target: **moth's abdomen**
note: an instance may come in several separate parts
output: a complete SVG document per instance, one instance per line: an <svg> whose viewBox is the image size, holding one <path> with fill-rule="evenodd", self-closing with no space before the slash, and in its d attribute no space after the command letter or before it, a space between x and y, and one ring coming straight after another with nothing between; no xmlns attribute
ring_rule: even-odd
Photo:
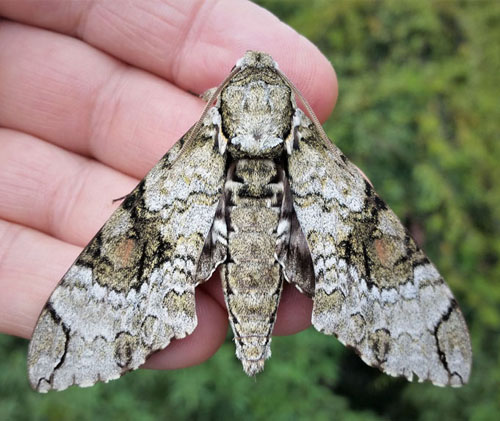
<svg viewBox="0 0 500 421"><path fill-rule="evenodd" d="M228 198L227 219L229 228L228 237L228 261L222 272L223 287L231 325L234 333L237 357L241 360L246 374L253 375L263 370L264 360L270 357L270 343L282 287L282 277L280 267L275 258L277 236L276 232L279 220L282 191L282 184L272 182L277 172L274 162L266 160L238 160L230 169L226 186L226 194Z"/></svg>

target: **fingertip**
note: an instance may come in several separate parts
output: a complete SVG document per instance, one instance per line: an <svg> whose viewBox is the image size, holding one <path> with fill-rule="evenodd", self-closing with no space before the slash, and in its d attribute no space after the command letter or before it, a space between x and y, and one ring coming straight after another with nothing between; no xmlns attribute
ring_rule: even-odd
<svg viewBox="0 0 500 421"><path fill-rule="evenodd" d="M296 34L298 39L296 47L289 50L279 63L282 70L290 80L304 96L311 106L320 121L324 122L334 109L338 95L338 83L336 73L332 64L311 41L299 34Z"/></svg>
<svg viewBox="0 0 500 421"><path fill-rule="evenodd" d="M246 0L222 0L208 5L201 14L204 25L195 31L197 36L187 41L182 49L183 53L176 58L173 79L176 84L194 92L202 93L207 89L218 85L229 73L236 61L244 55L247 50L263 51L271 55L288 78L301 92L313 108L320 121L324 121L334 108L338 91L336 74L330 62L313 43L287 25L266 9Z"/></svg>
<svg viewBox="0 0 500 421"><path fill-rule="evenodd" d="M311 325L312 302L310 298L298 291L296 287L288 283L285 283L280 302L276 323L272 334L280 336L295 334L307 328Z"/></svg>

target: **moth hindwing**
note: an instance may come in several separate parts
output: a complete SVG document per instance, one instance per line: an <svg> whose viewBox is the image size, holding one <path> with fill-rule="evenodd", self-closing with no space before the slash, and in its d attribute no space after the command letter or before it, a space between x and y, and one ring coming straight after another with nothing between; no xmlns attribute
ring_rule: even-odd
<svg viewBox="0 0 500 421"><path fill-rule="evenodd" d="M260 372L270 354L271 335L284 282L289 282L313 299L312 325L319 331L336 336L344 344L354 348L365 362L391 375L430 381L438 385L460 386L468 380L471 363L471 348L466 324L455 299L440 274L355 166L329 140L305 101L268 54L249 51L238 63L224 83L215 91L200 120L148 174L109 219L64 276L43 309L30 344L28 360L29 379L35 390L64 389L71 385L89 386L98 381L108 381L140 366L150 354L167 346L172 339L191 334L196 326L195 287L209 278L219 265L226 304L235 339L237 356L249 376ZM312 121L296 106L295 95L299 95L311 115Z"/></svg>

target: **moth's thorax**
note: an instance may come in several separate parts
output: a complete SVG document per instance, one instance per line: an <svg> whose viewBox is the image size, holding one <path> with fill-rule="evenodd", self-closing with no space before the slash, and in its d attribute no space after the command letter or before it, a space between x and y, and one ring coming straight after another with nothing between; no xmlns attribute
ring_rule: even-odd
<svg viewBox="0 0 500 421"><path fill-rule="evenodd" d="M222 131L228 142L228 150L233 157L275 157L280 155L283 149L284 140L290 133L293 110L290 89L273 69L264 68L262 69L246 69L233 78L222 92L220 109L222 117Z"/></svg>

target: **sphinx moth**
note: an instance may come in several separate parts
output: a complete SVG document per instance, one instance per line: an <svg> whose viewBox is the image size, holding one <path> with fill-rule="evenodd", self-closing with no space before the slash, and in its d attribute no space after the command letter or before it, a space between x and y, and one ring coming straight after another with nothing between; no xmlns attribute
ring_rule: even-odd
<svg viewBox="0 0 500 421"><path fill-rule="evenodd" d="M192 333L197 324L195 308L195 287L209 278L219 266L229 319L234 334L237 354L248 376L261 372L270 353L271 335L284 282L289 282L313 299L312 325L319 331L337 337L342 343L355 349L364 361L390 375L429 380L437 385L459 386L468 381L472 355L467 326L455 299L439 273L363 175L328 138L305 100L268 54L250 51L239 60L226 80L213 93L200 119L156 165L122 203L65 274L42 311L31 340L28 358L29 379L33 388L41 392L64 389L71 385L89 386L99 381L108 381L140 366L151 353L166 348L173 338L182 338ZM310 118L295 104L297 94L309 113Z"/></svg>

